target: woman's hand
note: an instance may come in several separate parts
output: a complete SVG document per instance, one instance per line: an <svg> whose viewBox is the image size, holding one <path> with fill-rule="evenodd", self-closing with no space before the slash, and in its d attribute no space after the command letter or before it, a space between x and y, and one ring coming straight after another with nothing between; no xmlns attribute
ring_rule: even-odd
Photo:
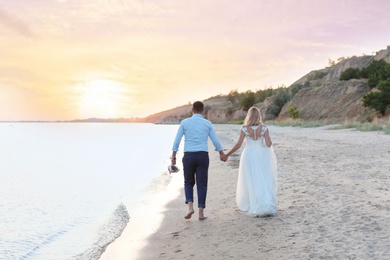
<svg viewBox="0 0 390 260"><path fill-rule="evenodd" d="M221 154L220 156L220 160L224 162L226 162L228 160L228 156L224 154Z"/></svg>

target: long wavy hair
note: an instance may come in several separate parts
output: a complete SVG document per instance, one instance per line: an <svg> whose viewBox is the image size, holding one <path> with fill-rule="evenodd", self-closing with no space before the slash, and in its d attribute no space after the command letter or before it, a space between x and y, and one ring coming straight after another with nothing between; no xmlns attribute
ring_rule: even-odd
<svg viewBox="0 0 390 260"><path fill-rule="evenodd" d="M244 121L244 125L247 126L258 126L262 124L262 119L260 111L257 107L252 106L248 111L248 112Z"/></svg>

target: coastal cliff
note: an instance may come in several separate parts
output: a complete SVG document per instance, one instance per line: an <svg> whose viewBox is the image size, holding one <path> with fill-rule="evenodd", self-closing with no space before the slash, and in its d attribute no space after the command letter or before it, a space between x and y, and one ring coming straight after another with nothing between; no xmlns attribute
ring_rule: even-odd
<svg viewBox="0 0 390 260"><path fill-rule="evenodd" d="M299 112L300 119L308 120L323 120L331 122L339 122L348 119L363 121L372 119L377 113L372 109L365 108L362 103L362 97L371 91L365 79L356 80L340 81L340 76L342 72L349 68L361 69L366 67L374 60L383 60L390 64L390 45L387 49L378 51L375 56L366 55L359 57L355 56L348 58L340 58L338 63L320 70L313 70L296 81L290 86L286 88L291 95L290 100L284 104L281 109L278 117L282 119L290 117L288 109L294 106ZM207 119L215 123L226 123L245 119L246 112L242 108L234 107L232 103L228 101L227 96L219 95L221 96L212 97L203 101L205 105L205 115ZM154 123L178 123L183 119L191 116L191 104L188 104L142 118L142 121ZM269 96L262 102L254 104L260 109L264 118L275 103L275 96ZM293 89L296 90L293 95Z"/></svg>
<svg viewBox="0 0 390 260"><path fill-rule="evenodd" d="M304 88L297 92L291 101L284 106L279 116L284 118L289 117L288 110L291 107L296 107L298 110L301 118L305 120L326 120L332 122L338 122L347 119L354 119L359 121L363 121L375 114L373 110L363 107L361 100L362 96L368 93L370 90L367 84L367 80L351 80L349 81L341 81L327 82L323 83L321 87L313 88Z"/></svg>

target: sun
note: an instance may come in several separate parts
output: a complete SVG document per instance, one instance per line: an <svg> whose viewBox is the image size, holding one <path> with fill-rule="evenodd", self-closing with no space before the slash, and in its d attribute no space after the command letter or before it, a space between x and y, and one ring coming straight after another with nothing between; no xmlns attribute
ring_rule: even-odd
<svg viewBox="0 0 390 260"><path fill-rule="evenodd" d="M122 86L117 82L109 80L101 79L86 82L81 87L80 113L83 118L89 118L93 117L102 118L115 118L118 111L119 101L121 94Z"/></svg>

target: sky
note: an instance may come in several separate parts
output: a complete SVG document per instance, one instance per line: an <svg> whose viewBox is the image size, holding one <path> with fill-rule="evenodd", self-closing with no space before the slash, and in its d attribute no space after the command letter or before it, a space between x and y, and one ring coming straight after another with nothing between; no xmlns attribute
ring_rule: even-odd
<svg viewBox="0 0 390 260"><path fill-rule="evenodd" d="M166 0L0 0L0 121L37 120L69 120L95 117L104 118L121 118L142 117L221 94L226 95L233 90L244 92L250 90L254 91L270 87L289 86L310 71L327 67L329 59L334 60L343 57L370 55L390 45L390 14L390 0L200 0L196 1Z"/></svg>

